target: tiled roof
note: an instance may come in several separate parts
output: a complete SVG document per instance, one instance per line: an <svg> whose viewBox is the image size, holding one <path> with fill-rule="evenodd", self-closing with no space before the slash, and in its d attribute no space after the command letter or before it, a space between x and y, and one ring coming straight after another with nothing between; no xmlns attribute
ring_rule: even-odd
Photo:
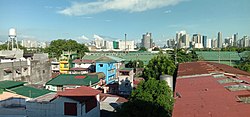
<svg viewBox="0 0 250 117"><path fill-rule="evenodd" d="M195 117L193 116L202 117L248 117L250 114L249 107L250 109L250 104L245 103L239 100L239 97L250 95L249 89L247 87L250 81L250 75L244 74L246 73L242 71L226 65L216 63L204 62L193 62L191 63L183 63L179 65L178 74L177 80L176 80L174 109L173 110L172 117ZM239 84L239 89L228 90L227 87L235 86L236 89ZM225 80L227 82L220 83ZM227 75L231 73L233 75Z"/></svg>
<svg viewBox="0 0 250 117"><path fill-rule="evenodd" d="M80 86L82 87L79 87L75 89L67 89L64 91L57 92L57 95L60 96L95 96L100 93L101 93L101 91L94 89L90 87L84 86Z"/></svg>
<svg viewBox="0 0 250 117"><path fill-rule="evenodd" d="M0 88L5 89L7 89L15 87L21 86L27 82L15 81L6 80L4 81L0 81Z"/></svg>
<svg viewBox="0 0 250 117"><path fill-rule="evenodd" d="M31 87L25 86L18 86L20 87L16 87L11 89L10 90L20 95L32 98L35 98L46 94L51 92L51 91L44 89L39 89Z"/></svg>
<svg viewBox="0 0 250 117"><path fill-rule="evenodd" d="M89 75L85 74L61 74L59 75L55 78L52 79L45 84L48 85L52 85L56 86L61 85L75 85L84 86L88 86L91 84L89 83L94 84L100 81L99 80L99 79L97 74L93 74ZM76 76L87 76L84 78L76 78Z"/></svg>

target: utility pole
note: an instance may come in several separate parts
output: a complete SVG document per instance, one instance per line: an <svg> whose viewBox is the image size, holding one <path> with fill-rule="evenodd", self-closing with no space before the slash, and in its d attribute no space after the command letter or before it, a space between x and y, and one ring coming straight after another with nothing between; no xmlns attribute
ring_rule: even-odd
<svg viewBox="0 0 250 117"><path fill-rule="evenodd" d="M126 52L126 40L127 34L125 32L125 54Z"/></svg>

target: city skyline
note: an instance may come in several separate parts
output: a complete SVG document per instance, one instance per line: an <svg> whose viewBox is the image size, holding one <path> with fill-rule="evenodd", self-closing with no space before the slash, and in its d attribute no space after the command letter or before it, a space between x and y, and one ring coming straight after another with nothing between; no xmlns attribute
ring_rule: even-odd
<svg viewBox="0 0 250 117"><path fill-rule="evenodd" d="M77 0L71 1L66 0L58 2L49 0L37 1L26 0L22 1L6 0L0 0L0 37L1 41L7 40L9 29L13 27L17 29L18 40L27 39L32 39L40 41L49 41L60 38L71 39L77 40L81 42L88 42L94 40L93 37L94 34L107 36L120 39L124 39L124 35L126 32L128 40L133 40L139 43L141 39L141 35L147 32L151 32L153 41L157 44L165 43L167 38L168 39L174 38L177 31L185 30L191 35L196 33L207 36L209 38L216 38L218 32L222 32L223 36L222 38L229 37L236 33L239 33L239 39L245 35L250 35L249 28L250 15L248 13L250 9L248 5L250 1L246 0L237 1L229 0L210 1L208 0L203 1L195 0L142 0L138 2L134 1L120 0L92 1L88 0L84 1Z"/></svg>

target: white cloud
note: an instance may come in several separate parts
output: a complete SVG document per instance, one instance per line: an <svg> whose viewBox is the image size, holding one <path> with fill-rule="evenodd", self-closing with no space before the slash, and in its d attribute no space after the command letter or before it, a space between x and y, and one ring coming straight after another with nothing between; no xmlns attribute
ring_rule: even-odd
<svg viewBox="0 0 250 117"><path fill-rule="evenodd" d="M164 11L165 14L171 13L173 11L169 10Z"/></svg>
<svg viewBox="0 0 250 117"><path fill-rule="evenodd" d="M59 11L58 12L65 15L73 16L77 16L90 14L94 14L110 10L119 11L136 12L140 12L153 9L169 6L174 5L186 0L97 0L99 1L91 2L76 2L71 5L71 6Z"/></svg>
<svg viewBox="0 0 250 117"><path fill-rule="evenodd" d="M84 35L83 34L81 37L78 38L84 40L89 40L89 38Z"/></svg>

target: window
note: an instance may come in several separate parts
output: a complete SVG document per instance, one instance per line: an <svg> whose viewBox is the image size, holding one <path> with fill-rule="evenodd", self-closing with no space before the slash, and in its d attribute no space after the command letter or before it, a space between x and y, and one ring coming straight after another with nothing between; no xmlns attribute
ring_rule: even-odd
<svg viewBox="0 0 250 117"><path fill-rule="evenodd" d="M75 103L65 102L64 105L64 115L78 116L77 115L77 104Z"/></svg>
<svg viewBox="0 0 250 117"><path fill-rule="evenodd" d="M103 67L103 64L99 64L100 67Z"/></svg>

